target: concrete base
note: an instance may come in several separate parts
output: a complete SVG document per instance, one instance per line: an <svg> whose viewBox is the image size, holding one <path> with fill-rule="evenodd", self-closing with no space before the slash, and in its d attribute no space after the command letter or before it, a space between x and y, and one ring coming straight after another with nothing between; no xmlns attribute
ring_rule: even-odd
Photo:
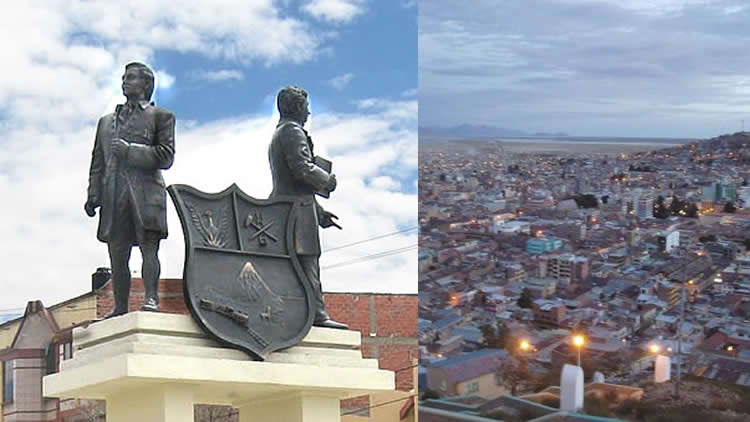
<svg viewBox="0 0 750 422"><path fill-rule="evenodd" d="M670 380L671 366L671 361L670 356L658 355L655 360L654 383L662 383Z"/></svg>
<svg viewBox="0 0 750 422"><path fill-rule="evenodd" d="M49 397L98 399L107 400L107 422L133 421L135 417L144 422L182 422L193 419L194 403L229 405L240 408L240 422L261 422L280 421L299 422L340 421L339 399L395 389L394 373L378 369L378 360L361 358L361 336L359 332L314 327L298 346L270 354L265 362L252 361L244 352L223 347L210 340L189 316L142 312L135 312L93 324L87 328L74 328L74 358L62 362L60 373L44 377L44 396Z"/></svg>
<svg viewBox="0 0 750 422"><path fill-rule="evenodd" d="M560 387L561 391L560 396L560 410L573 412L577 411L583 407L584 393L583 383L584 377L582 367L565 364L562 369L561 376Z"/></svg>

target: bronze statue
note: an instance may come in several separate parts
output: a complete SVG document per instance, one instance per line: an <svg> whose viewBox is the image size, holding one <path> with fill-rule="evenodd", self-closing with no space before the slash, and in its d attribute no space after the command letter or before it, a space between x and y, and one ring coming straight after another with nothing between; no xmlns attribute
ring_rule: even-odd
<svg viewBox="0 0 750 422"><path fill-rule="evenodd" d="M306 92L298 87L287 87L278 92L277 105L280 115L280 119L269 147L269 158L273 181L273 189L270 198L277 196L290 196L298 198L300 205L297 222L294 229L294 245L304 271L314 288L315 304L315 314L313 325L323 327L347 329L346 325L332 320L327 312L323 301L319 267L320 247L318 225L324 228L333 227L342 228L333 220L338 218L320 206L315 197L316 193L326 197L335 189L337 184L336 177L318 164L328 162L313 156L313 143L304 126L310 113Z"/></svg>
<svg viewBox="0 0 750 422"><path fill-rule="evenodd" d="M154 88L154 76L152 70L144 64L135 62L126 65L122 81L122 91L127 100L125 104L118 105L115 111L99 119L90 168L88 198L84 208L89 217L95 216L96 208L100 207L100 216L97 237L100 241L107 243L111 262L115 308L106 318L127 313L131 283L129 260L133 246L139 246L143 259L142 273L145 290L145 299L141 310L158 312L159 308L157 286L160 273L158 254L160 240L167 237L166 204L165 184L160 170L171 168L175 151L174 139L175 117L173 113L150 102Z"/></svg>

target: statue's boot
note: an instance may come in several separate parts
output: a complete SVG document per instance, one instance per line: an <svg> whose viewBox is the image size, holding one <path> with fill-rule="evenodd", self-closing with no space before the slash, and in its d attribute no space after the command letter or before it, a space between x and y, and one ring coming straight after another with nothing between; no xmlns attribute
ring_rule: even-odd
<svg viewBox="0 0 750 422"><path fill-rule="evenodd" d="M123 311L116 309L111 312L107 314L103 317L103 319L107 319L115 317L126 314L127 312L128 311Z"/></svg>
<svg viewBox="0 0 750 422"><path fill-rule="evenodd" d="M328 328L341 329L346 329L350 328L345 324L331 319L329 315L326 311L322 311L317 313L316 318L313 324L315 326Z"/></svg>
<svg viewBox="0 0 750 422"><path fill-rule="evenodd" d="M144 303L140 309L142 311L155 312L159 312L159 304L158 302L155 298L151 297L147 297L144 302Z"/></svg>

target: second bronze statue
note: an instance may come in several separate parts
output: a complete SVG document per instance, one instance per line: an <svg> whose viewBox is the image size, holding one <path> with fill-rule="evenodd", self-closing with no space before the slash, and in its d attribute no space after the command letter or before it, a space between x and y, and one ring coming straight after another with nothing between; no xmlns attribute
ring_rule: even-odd
<svg viewBox="0 0 750 422"><path fill-rule="evenodd" d="M315 298L315 316L313 325L334 328L347 329L346 325L332 320L327 313L323 299L320 278L319 258L321 253L318 226L325 228L335 226L341 228L334 221L337 217L320 206L315 197L316 193L327 197L337 186L336 177L318 165L313 154L313 143L304 126L310 113L307 93L301 88L292 86L280 90L277 99L277 106L281 117L269 147L269 158L273 180L272 198L276 196L291 196L299 199L300 209L294 233L295 248L306 276L313 286Z"/></svg>

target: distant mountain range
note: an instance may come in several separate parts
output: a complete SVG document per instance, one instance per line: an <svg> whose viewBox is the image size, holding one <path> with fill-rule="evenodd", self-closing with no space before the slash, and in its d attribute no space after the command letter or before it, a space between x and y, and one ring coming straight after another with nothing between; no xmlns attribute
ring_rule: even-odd
<svg viewBox="0 0 750 422"><path fill-rule="evenodd" d="M4 323L5 322L19 317L23 315L22 313L10 313L6 314L0 314L0 323Z"/></svg>
<svg viewBox="0 0 750 422"><path fill-rule="evenodd" d="M733 151L737 151L750 146L750 132L736 132L738 133L720 135L720 136L708 139L695 140L684 145L697 147L699 151L706 152ZM672 147L651 151L648 153L667 153L679 150L681 147Z"/></svg>
<svg viewBox="0 0 750 422"><path fill-rule="evenodd" d="M505 137L565 137L569 135L563 132L552 133L542 132L530 133L523 131L486 125L479 125L464 124L447 128L419 127L419 137L421 141L429 141L430 139L461 138Z"/></svg>

